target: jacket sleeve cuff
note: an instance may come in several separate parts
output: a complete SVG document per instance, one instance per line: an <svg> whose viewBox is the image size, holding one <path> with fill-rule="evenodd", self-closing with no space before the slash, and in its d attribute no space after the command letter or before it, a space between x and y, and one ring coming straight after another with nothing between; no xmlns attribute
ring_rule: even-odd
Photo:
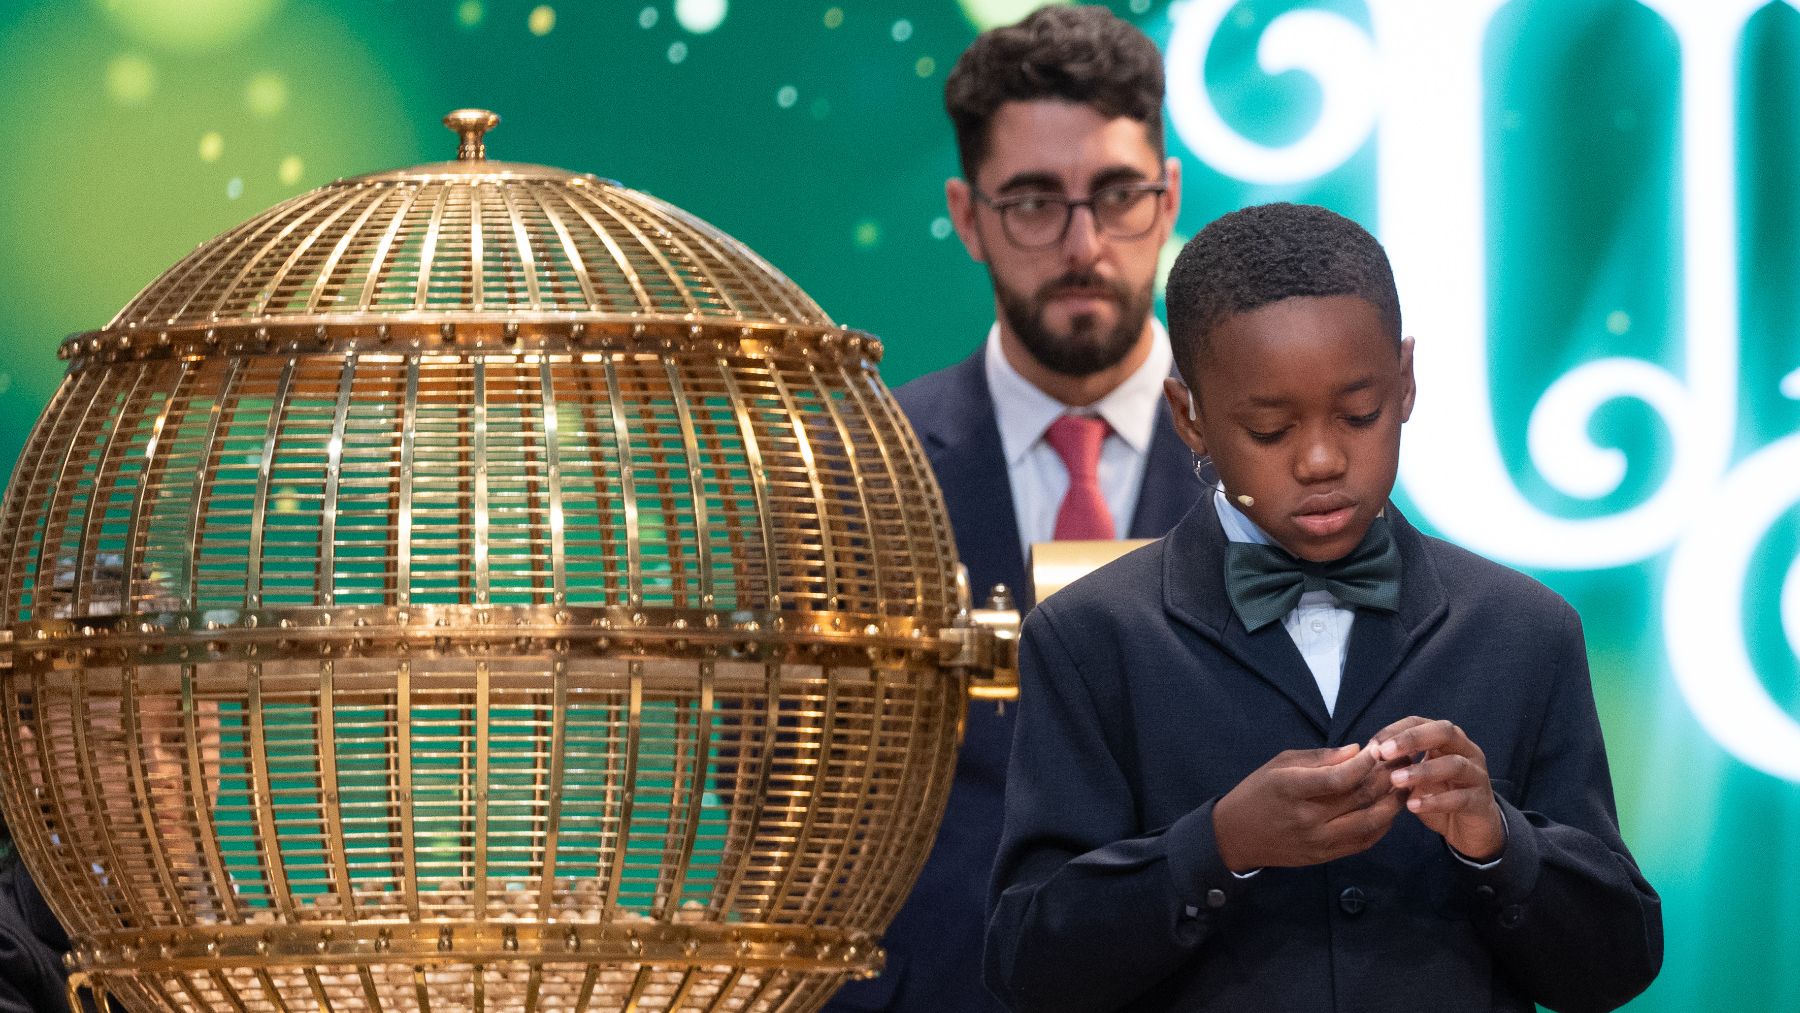
<svg viewBox="0 0 1800 1013"><path fill-rule="evenodd" d="M1236 900L1253 888L1254 874L1236 875L1227 866L1219 853L1213 822L1215 800L1211 800L1178 820L1165 832L1166 858L1179 908L1178 924L1197 934L1228 914Z"/></svg>
<svg viewBox="0 0 1800 1013"><path fill-rule="evenodd" d="M1530 896L1535 888L1540 871L1541 857L1537 833L1524 814L1505 799L1496 796L1504 820L1506 843L1499 859L1484 865L1475 865L1463 860L1456 863L1460 886L1471 896L1476 910L1497 919L1503 929L1521 923Z"/></svg>

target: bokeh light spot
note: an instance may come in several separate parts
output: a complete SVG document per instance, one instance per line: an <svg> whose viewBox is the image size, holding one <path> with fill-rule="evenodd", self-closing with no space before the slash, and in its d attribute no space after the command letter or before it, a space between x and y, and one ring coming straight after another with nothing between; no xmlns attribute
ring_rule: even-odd
<svg viewBox="0 0 1800 1013"><path fill-rule="evenodd" d="M840 7L830 7L823 13L823 25L829 29L835 29L841 26L844 20L844 10Z"/></svg>
<svg viewBox="0 0 1800 1013"><path fill-rule="evenodd" d="M1015 23L1036 9L1056 3L1068 3L1072 0L1000 0L958 0L966 16L978 31Z"/></svg>
<svg viewBox="0 0 1800 1013"><path fill-rule="evenodd" d="M677 40L669 45L666 56L671 64L680 64L685 60L688 54L688 47L685 42Z"/></svg>
<svg viewBox="0 0 1800 1013"><path fill-rule="evenodd" d="M1605 325L1608 332L1615 336L1622 336L1630 330L1631 324L1631 319L1628 313L1623 310L1615 310L1608 314Z"/></svg>
<svg viewBox="0 0 1800 1013"><path fill-rule="evenodd" d="M785 109L793 107L797 101L798 97L797 89L791 85L785 85L779 89L776 95L776 102L779 107Z"/></svg>
<svg viewBox="0 0 1800 1013"><path fill-rule="evenodd" d="M659 21L659 11L654 6L646 6L639 12L638 23L642 29L648 30L654 27Z"/></svg>
<svg viewBox="0 0 1800 1013"><path fill-rule="evenodd" d="M107 66L105 77L105 86L107 93L115 102L125 105L138 105L147 101L156 89L156 73L153 65L142 57L128 54L116 57Z"/></svg>
<svg viewBox="0 0 1800 1013"><path fill-rule="evenodd" d="M556 25L556 13L554 8L548 5L541 5L534 8L528 16L528 29L534 35L542 37L550 33Z"/></svg>
<svg viewBox="0 0 1800 1013"><path fill-rule="evenodd" d="M107 15L120 29L143 42L165 49L186 52L199 52L216 50L249 35L262 26L280 5L280 0L106 0L103 4Z"/></svg>
<svg viewBox="0 0 1800 1013"><path fill-rule="evenodd" d="M226 183L226 195L229 200L237 200L243 195L244 189L244 183L241 177L233 177Z"/></svg>
<svg viewBox="0 0 1800 1013"><path fill-rule="evenodd" d="M304 164L301 158L295 155L287 155L280 163L278 167L278 178L282 184L291 186L299 182L304 172Z"/></svg>
<svg viewBox="0 0 1800 1013"><path fill-rule="evenodd" d="M1132 13L1141 15L1147 13L1151 6L1151 0L1130 0L1129 8Z"/></svg>
<svg viewBox="0 0 1800 1013"><path fill-rule="evenodd" d="M881 240L881 229L878 223L872 220L864 220L855 226L853 232L853 240L856 246L862 249L872 249L878 246Z"/></svg>
<svg viewBox="0 0 1800 1013"><path fill-rule="evenodd" d="M891 36L895 42L905 42L913 36L913 26L910 20L903 18L895 21L890 30Z"/></svg>
<svg viewBox="0 0 1800 1013"><path fill-rule="evenodd" d="M198 147L198 155L201 160L208 163L217 161L223 153L224 143L222 135L216 131L209 131L201 137Z"/></svg>
<svg viewBox="0 0 1800 1013"><path fill-rule="evenodd" d="M1240 4L1232 15L1232 19L1236 27L1243 30L1248 30L1255 26L1257 14L1250 4Z"/></svg>
<svg viewBox="0 0 1800 1013"><path fill-rule="evenodd" d="M705 34L714 31L723 22L728 10L727 0L676 0L674 7L675 17L684 29L695 34Z"/></svg>
<svg viewBox="0 0 1800 1013"><path fill-rule="evenodd" d="M0 396L10 391L13 383L13 379L11 373L0 373Z"/></svg>
<svg viewBox="0 0 1800 1013"><path fill-rule="evenodd" d="M923 56L918 59L915 64L915 73L921 78L929 78L935 72L936 66L935 59L929 56Z"/></svg>
<svg viewBox="0 0 1800 1013"><path fill-rule="evenodd" d="M255 115L264 119L278 116L286 109L289 97L287 83L282 76L273 72L263 72L253 76L246 85L244 97L247 108Z"/></svg>
<svg viewBox="0 0 1800 1013"><path fill-rule="evenodd" d="M485 17L485 6L478 0L465 0L457 8L456 18L459 24L465 28L473 28L479 25Z"/></svg>
<svg viewBox="0 0 1800 1013"><path fill-rule="evenodd" d="M1789 399L1800 400L1800 369L1797 369L1783 378L1778 385L1780 392Z"/></svg>
<svg viewBox="0 0 1800 1013"><path fill-rule="evenodd" d="M946 217L940 216L932 220L930 227L930 233L933 238L939 240L947 239L953 232L952 222Z"/></svg>

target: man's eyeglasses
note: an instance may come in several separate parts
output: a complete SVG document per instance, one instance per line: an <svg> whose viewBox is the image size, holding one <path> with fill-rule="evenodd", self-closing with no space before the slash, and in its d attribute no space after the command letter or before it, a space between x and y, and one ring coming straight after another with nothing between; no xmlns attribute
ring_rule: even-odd
<svg viewBox="0 0 1800 1013"><path fill-rule="evenodd" d="M1089 207L1099 232L1116 239L1135 239L1147 234L1156 224L1160 209L1160 197L1168 188L1164 180L1110 185L1095 190L1089 197L1077 200L1054 194L1034 193L996 199L971 186L971 192L977 201L993 209L1000 217L1003 232L1011 243L1023 249L1042 249L1059 243L1066 234L1076 208Z"/></svg>

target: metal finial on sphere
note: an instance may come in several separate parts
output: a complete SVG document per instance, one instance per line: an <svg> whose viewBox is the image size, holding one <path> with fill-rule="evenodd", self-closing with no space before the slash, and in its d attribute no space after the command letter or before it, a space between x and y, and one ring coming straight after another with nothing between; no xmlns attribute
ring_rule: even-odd
<svg viewBox="0 0 1800 1013"><path fill-rule="evenodd" d="M882 961L876 942L923 863L943 808L970 680L1005 665L1009 643L967 625L949 524L922 451L877 372L878 341L837 325L787 278L726 234L657 199L586 174L481 159L480 135L497 116L459 110L463 159L340 181L282 204L205 244L153 282L104 327L64 342L68 374L27 441L0 514L0 801L21 853L73 940L76 977L134 1010L807 1010Z"/></svg>

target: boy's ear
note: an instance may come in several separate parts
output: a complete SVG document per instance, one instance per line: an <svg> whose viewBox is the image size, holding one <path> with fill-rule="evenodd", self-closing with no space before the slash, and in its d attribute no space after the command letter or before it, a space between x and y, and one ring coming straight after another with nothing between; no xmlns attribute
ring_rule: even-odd
<svg viewBox="0 0 1800 1013"><path fill-rule="evenodd" d="M1208 453L1204 434L1199 418L1196 396L1182 381L1173 377L1164 379L1164 393L1176 433L1195 455L1204 457Z"/></svg>
<svg viewBox="0 0 1800 1013"><path fill-rule="evenodd" d="M951 177L945 184L946 202L951 222L958 236L971 258L978 263L986 263L986 258L979 234L975 226L975 206L969 182L959 177Z"/></svg>
<svg viewBox="0 0 1800 1013"><path fill-rule="evenodd" d="M1409 420L1416 396L1416 386L1413 367L1414 339L1410 336L1402 339L1400 353L1402 380L1403 385L1400 409L1400 421L1404 423Z"/></svg>

